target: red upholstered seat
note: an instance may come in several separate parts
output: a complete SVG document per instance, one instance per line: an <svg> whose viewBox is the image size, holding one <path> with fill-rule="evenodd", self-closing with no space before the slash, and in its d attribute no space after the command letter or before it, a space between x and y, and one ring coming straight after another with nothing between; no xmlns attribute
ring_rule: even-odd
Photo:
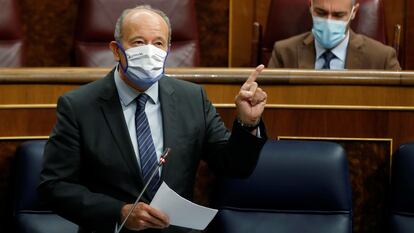
<svg viewBox="0 0 414 233"><path fill-rule="evenodd" d="M190 67L199 65L199 45L195 11L194 0L102 0L83 0L79 2L79 8L77 24L77 29L75 37L75 65L92 67L97 66L113 66L115 63L113 56L108 46L109 42L114 40L114 31L116 20L124 9L133 7L142 4L150 5L165 12L170 19L172 26L172 47L167 59L167 66L172 67L182 66Z"/></svg>
<svg viewBox="0 0 414 233"><path fill-rule="evenodd" d="M21 31L22 27L20 19L20 13L17 5L17 1L13 0L0 0L0 67L18 67L23 65L24 55L22 34Z"/></svg>
<svg viewBox="0 0 414 233"><path fill-rule="evenodd" d="M309 11L309 0L272 0L270 4L266 29L263 33L263 39L260 41L261 32L255 34L260 37L253 40L259 43L253 47L253 53L258 54L252 58L258 61L252 61L252 65L262 63L267 64L270 58L274 43L279 40L286 39L292 36L311 30L312 26L312 18ZM386 36L383 4L381 0L358 0L360 7L356 17L351 24L351 28L356 32L366 35L383 43L387 43Z"/></svg>

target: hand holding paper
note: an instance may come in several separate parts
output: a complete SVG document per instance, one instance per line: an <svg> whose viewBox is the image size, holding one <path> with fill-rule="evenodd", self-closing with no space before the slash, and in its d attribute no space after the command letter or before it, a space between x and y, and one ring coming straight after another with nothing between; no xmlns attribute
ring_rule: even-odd
<svg viewBox="0 0 414 233"><path fill-rule="evenodd" d="M165 213L169 216L170 224L173 225L195 229L200 230L204 230L211 221L215 216L218 211L217 209L213 209L201 206L191 202L185 199L169 188L165 182L163 182L154 197L150 205L153 207L158 209Z"/></svg>

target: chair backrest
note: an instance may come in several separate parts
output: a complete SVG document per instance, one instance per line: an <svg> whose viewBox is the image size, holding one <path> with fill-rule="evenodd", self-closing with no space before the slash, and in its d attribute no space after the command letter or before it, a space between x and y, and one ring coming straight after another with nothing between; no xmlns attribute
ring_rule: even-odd
<svg viewBox="0 0 414 233"><path fill-rule="evenodd" d="M314 233L350 233L352 229L352 211L351 190L348 175L348 165L345 152L341 146L335 143L306 141L272 141L266 143L262 151L256 168L248 179L225 179L218 185L216 199L219 210L213 225L214 232L263 233L275 232L280 233L297 233L301 232Z"/></svg>
<svg viewBox="0 0 414 233"><path fill-rule="evenodd" d="M311 30L312 26L312 18L309 9L309 0L271 0L267 21L267 25L266 29L263 33L263 42L261 48L261 61L263 64L267 64L270 58L274 43L280 40L286 39L292 36L300 34ZM356 32L366 35L383 43L387 43L386 38L385 24L383 4L381 0L356 0L361 5L355 19L351 23L351 28Z"/></svg>
<svg viewBox="0 0 414 233"><path fill-rule="evenodd" d="M24 54L22 33L21 30L22 27L20 19L20 13L17 5L18 1L12 0L0 0L0 60L0 67L19 67L23 65Z"/></svg>
<svg viewBox="0 0 414 233"><path fill-rule="evenodd" d="M408 143L401 146L393 156L392 163L391 186L390 226L390 233L408 233L414 232L414 160L414 143Z"/></svg>
<svg viewBox="0 0 414 233"><path fill-rule="evenodd" d="M14 184L15 188L14 192L15 194L14 207L13 214L17 231L15 232L26 233L46 233L50 232L73 233L78 233L78 226L71 222L55 214L44 204L40 201L36 190L39 180L43 159L43 152L46 141L42 140L34 140L22 143L17 150L15 157L16 162L15 165L15 180Z"/></svg>
<svg viewBox="0 0 414 233"><path fill-rule="evenodd" d="M133 7L142 4L147 4L154 8L164 11L170 19L172 30L172 35L171 48L166 62L166 66L171 67L176 67L181 66L186 67L190 67L199 65L199 43L196 20L194 0L92 0L83 0L79 2L79 10L77 24L77 31L75 35L75 65L92 67L97 66L113 66L115 63L113 56L108 46L109 42L114 40L114 32L116 21L124 9Z"/></svg>

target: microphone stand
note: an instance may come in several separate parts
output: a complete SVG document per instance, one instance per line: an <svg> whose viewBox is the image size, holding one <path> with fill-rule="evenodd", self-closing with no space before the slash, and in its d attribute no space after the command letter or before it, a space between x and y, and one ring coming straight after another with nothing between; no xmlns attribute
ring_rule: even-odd
<svg viewBox="0 0 414 233"><path fill-rule="evenodd" d="M147 181L145 185L135 201L132 207L129 211L127 215L118 228L118 224L116 224L115 231L115 233L120 233L120 232L131 214L136 207L139 201L146 190L148 186L157 172L158 172L160 167L161 167L165 164L166 160L166 158L170 152L171 150L170 148L166 148L162 154L161 155L158 164L156 164L155 168L149 179Z"/></svg>

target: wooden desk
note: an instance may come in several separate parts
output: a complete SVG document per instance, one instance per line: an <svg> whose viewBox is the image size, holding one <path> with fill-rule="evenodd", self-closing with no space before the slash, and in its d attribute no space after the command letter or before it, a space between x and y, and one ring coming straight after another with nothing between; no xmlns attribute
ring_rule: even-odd
<svg viewBox="0 0 414 233"><path fill-rule="evenodd" d="M260 76L258 82L268 94L267 106L263 117L270 137L276 139L330 140L340 142L346 149L348 154L353 191L354 213L354 232L383 232L385 220L380 211L385 209L390 167L391 153L402 143L414 140L414 72L348 71L280 70L266 70ZM35 138L46 138L55 123L55 110L57 98L65 92L92 81L102 78L110 69L104 68L44 68L26 69L0 69L0 211L0 217L6 216L6 197L9 192L9 178L12 171L10 165L17 145L25 140ZM234 97L252 69L224 69L190 68L192 69L167 69L167 73L173 77L198 83L204 86L211 100L215 105L227 126L231 125L235 115ZM200 187L196 191L198 201L205 204L208 200L201 190L205 191L206 187Z"/></svg>

